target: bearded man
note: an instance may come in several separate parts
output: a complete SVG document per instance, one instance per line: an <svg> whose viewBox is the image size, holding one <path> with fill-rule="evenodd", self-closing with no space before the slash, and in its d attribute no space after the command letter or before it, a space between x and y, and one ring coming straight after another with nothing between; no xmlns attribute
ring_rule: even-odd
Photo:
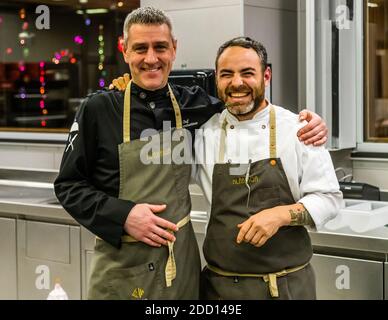
<svg viewBox="0 0 388 320"><path fill-rule="evenodd" d="M297 115L281 107L272 105L265 97L265 88L271 81L271 71L267 64L267 51L262 44L249 38L239 37L229 41L220 47L216 61L218 96L224 101L226 109L223 113L214 115L196 134L195 147L198 169L196 177L211 208L203 250L207 265L202 273L201 286L201 298L218 300L245 299L316 299L314 271L309 263L313 253L311 242L306 227L319 228L334 217L343 204L343 201L329 152L322 147L307 146L298 140L297 133L301 126Z"/></svg>

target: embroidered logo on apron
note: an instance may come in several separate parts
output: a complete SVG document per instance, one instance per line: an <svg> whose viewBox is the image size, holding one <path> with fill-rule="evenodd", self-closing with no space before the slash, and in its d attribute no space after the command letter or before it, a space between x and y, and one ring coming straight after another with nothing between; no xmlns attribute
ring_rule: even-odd
<svg viewBox="0 0 388 320"><path fill-rule="evenodd" d="M136 299L141 299L143 297L144 293L144 289L140 288L135 288L132 293L132 297L134 297Z"/></svg>
<svg viewBox="0 0 388 320"><path fill-rule="evenodd" d="M235 185L246 185L246 178L244 177L240 177L232 179L232 184ZM253 176L248 179L250 185L254 184L259 183L260 179L259 176Z"/></svg>

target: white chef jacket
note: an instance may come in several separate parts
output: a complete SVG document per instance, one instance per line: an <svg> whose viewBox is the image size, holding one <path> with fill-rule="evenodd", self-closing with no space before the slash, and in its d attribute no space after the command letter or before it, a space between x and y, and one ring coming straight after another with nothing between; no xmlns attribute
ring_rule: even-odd
<svg viewBox="0 0 388 320"><path fill-rule="evenodd" d="M297 136L297 131L307 123L300 123L298 115L280 107L274 105L276 117L277 157L281 159L295 202L302 203L309 212L318 230L334 217L343 206L343 196L338 183L329 152L323 147L307 146L300 142ZM195 145L196 161L197 165L195 175L196 182L201 186L210 209L212 196L212 179L214 163L218 163L221 129L225 116L227 120L224 161L236 164L246 164L251 160L255 162L270 158L269 151L269 106L260 112L252 120L240 121L226 110L221 114L216 114L196 132Z"/></svg>

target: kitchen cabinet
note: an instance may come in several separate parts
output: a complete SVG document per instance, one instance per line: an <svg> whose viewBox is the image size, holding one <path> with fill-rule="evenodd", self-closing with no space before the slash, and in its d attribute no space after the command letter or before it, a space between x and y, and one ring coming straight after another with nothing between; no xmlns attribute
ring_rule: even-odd
<svg viewBox="0 0 388 320"><path fill-rule="evenodd" d="M16 220L11 218L0 218L0 287L0 300L10 299L11 300L17 299L17 276L16 269L17 271L16 248Z"/></svg>
<svg viewBox="0 0 388 320"><path fill-rule="evenodd" d="M53 290L55 283L59 282L67 294L69 299L74 300L81 299L81 275L80 246L80 227L70 225L24 220L18 220L17 225L18 285L18 299L46 299L51 290Z"/></svg>
<svg viewBox="0 0 388 320"><path fill-rule="evenodd" d="M317 298L320 300L384 300L384 268L388 269L388 265L380 261L357 259L343 257L318 254L314 254L311 262L315 272L317 287ZM386 283L388 279L385 279Z"/></svg>

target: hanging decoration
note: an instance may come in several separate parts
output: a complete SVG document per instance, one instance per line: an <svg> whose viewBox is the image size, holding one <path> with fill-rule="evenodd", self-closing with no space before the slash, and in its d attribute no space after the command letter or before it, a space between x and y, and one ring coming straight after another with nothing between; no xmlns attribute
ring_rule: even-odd
<svg viewBox="0 0 388 320"><path fill-rule="evenodd" d="M98 50L99 60L98 69L100 72L100 77L98 82L99 86L99 87L103 88L105 85L105 81L106 73L104 69L104 60L105 62L104 48L105 44L104 43L104 27L101 23L101 25L99 25L99 34L98 39L99 45Z"/></svg>
<svg viewBox="0 0 388 320"><path fill-rule="evenodd" d="M22 21L22 26L22 30L26 30L23 27L24 26L26 21L24 21L26 18L26 12L24 8L23 8L19 10L19 16ZM26 43L26 32L22 32L20 33L19 34L19 42L22 47L23 50ZM23 51L23 56L26 57L24 50Z"/></svg>
<svg viewBox="0 0 388 320"><path fill-rule="evenodd" d="M26 68L23 61L20 61L18 65L19 65L20 77L20 79L24 79L25 75ZM24 85L22 85L19 89L19 94L21 99L25 99L26 97L26 90Z"/></svg>
<svg viewBox="0 0 388 320"><path fill-rule="evenodd" d="M62 49L54 53L54 55L52 59L51 59L53 63L58 64L61 62L69 62L73 64L77 62L77 60L74 56L74 53L70 51L70 50L66 48L67 49Z"/></svg>
<svg viewBox="0 0 388 320"><path fill-rule="evenodd" d="M123 47L123 36L119 36L117 42L117 48L119 52L123 52L124 48Z"/></svg>
<svg viewBox="0 0 388 320"><path fill-rule="evenodd" d="M30 52L28 47L29 43L29 40L35 36L36 35L28 31L29 25L27 21L26 10L23 8L19 10L19 16L22 21L22 28L21 26L22 31L18 34L20 46L21 45L24 58L28 57Z"/></svg>
<svg viewBox="0 0 388 320"><path fill-rule="evenodd" d="M45 64L42 60L39 64L39 74L40 90L39 90L41 97L39 103L39 107L43 116L41 119L41 127L46 127L47 125L47 118L44 117L48 115L48 110L46 109L45 102L46 97L45 93L46 93L45 87L46 83L45 76L45 71L44 66L45 68Z"/></svg>
<svg viewBox="0 0 388 320"><path fill-rule="evenodd" d="M85 19L85 24L86 26L90 26L91 24L91 20L86 14Z"/></svg>
<svg viewBox="0 0 388 320"><path fill-rule="evenodd" d="M84 41L83 37L80 35L76 35L73 39L76 44L82 45Z"/></svg>
<svg viewBox="0 0 388 320"><path fill-rule="evenodd" d="M26 17L26 12L24 8L23 8L19 10L19 16L21 20L24 20Z"/></svg>

